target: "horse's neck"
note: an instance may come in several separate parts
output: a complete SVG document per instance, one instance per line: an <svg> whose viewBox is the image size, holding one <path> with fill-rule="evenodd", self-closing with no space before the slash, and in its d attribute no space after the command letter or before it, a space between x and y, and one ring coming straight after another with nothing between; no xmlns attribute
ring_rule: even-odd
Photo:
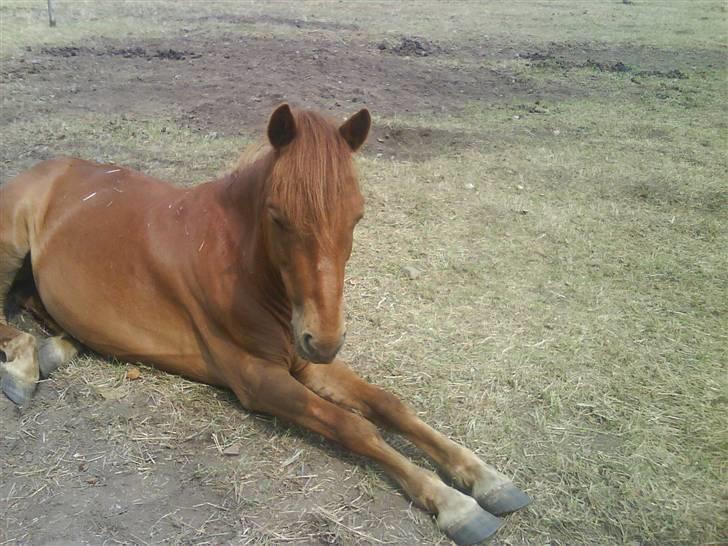
<svg viewBox="0 0 728 546"><path fill-rule="evenodd" d="M233 240L234 251L238 256L241 272L245 272L246 286L240 288L249 291L251 297L259 299L259 304L267 309L280 322L287 326L290 322L290 305L279 273L269 256L265 238L266 232L264 223L266 220L265 197L267 178L269 174L272 158L264 158L251 165L240 167L215 183L220 206L227 218L226 224L233 230L229 235Z"/></svg>

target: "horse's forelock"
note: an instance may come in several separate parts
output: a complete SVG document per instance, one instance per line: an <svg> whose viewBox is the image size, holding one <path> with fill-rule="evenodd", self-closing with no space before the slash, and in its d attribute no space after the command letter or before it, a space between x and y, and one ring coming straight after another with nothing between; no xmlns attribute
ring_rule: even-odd
<svg viewBox="0 0 728 546"><path fill-rule="evenodd" d="M307 111L294 111L297 136L280 153L272 168L269 191L291 223L300 228L311 230L315 233L326 236L325 230L338 213L342 201L349 192L358 191L350 150L334 124L319 114Z"/></svg>

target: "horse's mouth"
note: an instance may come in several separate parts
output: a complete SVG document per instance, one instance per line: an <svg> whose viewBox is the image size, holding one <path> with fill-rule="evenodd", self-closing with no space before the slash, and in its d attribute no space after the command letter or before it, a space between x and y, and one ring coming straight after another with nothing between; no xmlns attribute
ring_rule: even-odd
<svg viewBox="0 0 728 546"><path fill-rule="evenodd" d="M317 364L330 364L336 357L343 345L343 338L340 344L332 349L323 350L319 349L317 350L310 347L306 347L306 343L299 339L296 342L295 346L298 356L307 361Z"/></svg>

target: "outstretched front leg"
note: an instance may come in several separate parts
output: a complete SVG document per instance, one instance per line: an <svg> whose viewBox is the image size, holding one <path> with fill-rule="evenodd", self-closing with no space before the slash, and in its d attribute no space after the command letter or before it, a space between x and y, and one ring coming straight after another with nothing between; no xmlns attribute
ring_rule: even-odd
<svg viewBox="0 0 728 546"><path fill-rule="evenodd" d="M301 425L339 443L349 450L372 459L379 463L391 477L395 479L416 504L436 515L438 526L459 545L476 544L491 536L502 524L501 520L482 509L474 499L444 484L437 475L414 464L386 443L371 422L322 398L293 378L286 368L263 362L256 362L238 369L239 377L233 379L230 385L244 406L252 410L264 412Z"/></svg>
<svg viewBox="0 0 728 546"><path fill-rule="evenodd" d="M500 515L515 511L526 506L530 501L529 497L512 484L510 479L483 462L470 450L457 444L422 421L411 409L390 393L363 380L343 362L338 360L329 365L307 365L295 375L303 384L324 398L347 408L357 411L369 419L401 433L426 453L449 475L458 486L470 492L482 507L490 513Z"/></svg>

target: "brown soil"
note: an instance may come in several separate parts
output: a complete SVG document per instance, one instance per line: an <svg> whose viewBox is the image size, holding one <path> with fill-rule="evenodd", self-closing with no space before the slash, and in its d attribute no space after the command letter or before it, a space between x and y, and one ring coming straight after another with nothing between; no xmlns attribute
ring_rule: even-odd
<svg viewBox="0 0 728 546"><path fill-rule="evenodd" d="M274 39L226 34L219 38L192 36L172 40L130 44L99 41L91 45L36 48L0 66L0 81L22 83L24 92L6 93L0 121L5 123L64 113L99 111L127 116L131 119L169 119L202 131L215 131L218 135L256 134L273 106L283 101L329 112L339 118L366 106L377 116L456 112L470 101L498 102L520 96L525 100L549 97L557 100L574 92L567 87L544 89L520 80L507 70L484 69L475 63L454 66L440 61L448 58L443 50L421 39L405 39L393 49L380 50L376 44L353 39L349 41ZM397 139L388 139L380 132L375 135L392 143L392 148L382 152L383 146L369 147L369 153L384 153L402 158L426 156L432 150L399 144ZM447 135L432 131L426 140L432 145L466 142L462 135ZM415 51L439 52L437 56L404 55L410 46Z"/></svg>
<svg viewBox="0 0 728 546"><path fill-rule="evenodd" d="M482 101L497 107L501 101L557 101L586 92L564 79L562 84L547 86L523 80L506 68L483 68L481 60L520 58L537 65L562 69L588 67L598 71L629 72L634 77L685 78L691 62L726 62L712 53L696 51L675 56L653 49L601 49L575 44L559 44L542 51L495 44L469 43L444 47L421 38L402 37L399 41L372 43L353 37L347 40L269 38L232 34L214 38L190 33L174 39L122 44L99 38L86 45L28 48L20 55L0 65L0 83L22 84L4 93L0 124L37 118L96 111L139 119L166 119L217 135L258 134L271 108L282 101L330 112L340 118L366 105L377 116L456 113L469 102ZM492 135L476 135L400 127L397 136L375 124L375 132L365 153L400 159L423 159L438 151L460 149L487 141ZM0 151L4 157L15 157L11 148ZM289 24L316 25L316 20Z"/></svg>

